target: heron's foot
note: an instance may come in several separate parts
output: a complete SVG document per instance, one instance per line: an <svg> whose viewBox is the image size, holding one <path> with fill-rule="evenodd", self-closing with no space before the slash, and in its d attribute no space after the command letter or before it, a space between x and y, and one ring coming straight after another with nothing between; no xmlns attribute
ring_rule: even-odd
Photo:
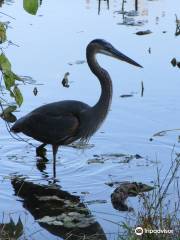
<svg viewBox="0 0 180 240"><path fill-rule="evenodd" d="M47 150L46 149L46 148L39 146L41 147L37 147L36 150L36 156L43 158L45 158Z"/></svg>
<svg viewBox="0 0 180 240"><path fill-rule="evenodd" d="M55 184L55 185L61 181L57 179L58 178L53 177L49 180L49 184Z"/></svg>

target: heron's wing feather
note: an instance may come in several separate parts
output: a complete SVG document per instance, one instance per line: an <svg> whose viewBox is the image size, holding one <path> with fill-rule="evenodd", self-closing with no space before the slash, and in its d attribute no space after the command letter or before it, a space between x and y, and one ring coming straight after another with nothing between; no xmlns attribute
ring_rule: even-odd
<svg viewBox="0 0 180 240"><path fill-rule="evenodd" d="M39 141L46 143L53 144L61 144L74 136L77 131L79 127L79 122L78 118L74 115L70 113L57 116L45 115L47 114L34 113L36 114L31 114L24 119L23 133L34 138Z"/></svg>

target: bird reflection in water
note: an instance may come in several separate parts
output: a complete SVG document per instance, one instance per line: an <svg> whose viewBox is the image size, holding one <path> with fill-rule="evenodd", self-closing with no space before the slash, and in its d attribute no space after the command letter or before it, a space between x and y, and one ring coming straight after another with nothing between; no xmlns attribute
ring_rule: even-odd
<svg viewBox="0 0 180 240"><path fill-rule="evenodd" d="M135 0L135 11L138 11L138 0Z"/></svg>
<svg viewBox="0 0 180 240"><path fill-rule="evenodd" d="M49 232L54 235L60 237L64 239L73 240L81 240L85 239L94 240L107 240L106 236L103 230L100 225L92 215L88 208L81 202L79 196L75 196L71 194L66 191L61 190L59 186L54 184L52 185L39 185L32 182L27 181L21 177L14 176L11 181L12 185L17 196L23 199L23 207L29 211L42 228L45 228Z"/></svg>
<svg viewBox="0 0 180 240"><path fill-rule="evenodd" d="M100 14L101 10L101 1L103 0L98 0L98 16ZM107 5L107 9L109 9L109 0L104 0L102 1L106 1Z"/></svg>
<svg viewBox="0 0 180 240"><path fill-rule="evenodd" d="M4 0L0 0L0 6L1 8L4 3Z"/></svg>

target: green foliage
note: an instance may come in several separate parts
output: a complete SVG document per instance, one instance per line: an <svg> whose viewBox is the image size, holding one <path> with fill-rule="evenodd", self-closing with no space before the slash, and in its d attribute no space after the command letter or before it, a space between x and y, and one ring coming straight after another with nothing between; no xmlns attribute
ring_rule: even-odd
<svg viewBox="0 0 180 240"><path fill-rule="evenodd" d="M10 96L13 97L18 105L18 106L22 106L21 105L23 101L23 97L18 87L17 86L16 81L22 81L22 79L11 70L11 64L7 57L6 57L4 53L1 53L0 58L0 69L2 73L2 75L5 85L6 89L10 92Z"/></svg>
<svg viewBox="0 0 180 240"><path fill-rule="evenodd" d="M20 90L16 84L13 90L14 95L16 102L18 105L18 106L22 106L21 105L23 101L23 97L20 91Z"/></svg>
<svg viewBox="0 0 180 240"><path fill-rule="evenodd" d="M11 122L12 123L16 121L16 119L15 115L12 114L12 112L13 112L18 108L14 105L10 106L9 106L5 109L3 109L3 111L0 115L0 117L4 120L8 122Z"/></svg>
<svg viewBox="0 0 180 240"><path fill-rule="evenodd" d="M6 26L2 23L0 21L0 43L4 43L7 39L6 34Z"/></svg>
<svg viewBox="0 0 180 240"><path fill-rule="evenodd" d="M3 76L5 85L7 90L10 90L11 87L14 86L15 82L15 80L13 76L12 72L7 72L9 73L3 74Z"/></svg>
<svg viewBox="0 0 180 240"><path fill-rule="evenodd" d="M7 58L4 54L5 53L1 53L0 58L0 68L3 73L7 73L7 72L11 71L11 64Z"/></svg>
<svg viewBox="0 0 180 240"><path fill-rule="evenodd" d="M15 224L12 218L11 218L9 223L4 223L0 224L0 239L4 240L11 239L16 240L20 238L22 236L23 232L23 225L21 220L19 216L19 219L17 223L18 224Z"/></svg>
<svg viewBox="0 0 180 240"><path fill-rule="evenodd" d="M4 111L4 108L1 114L0 112L0 117L4 120L8 122L12 122L16 121L16 117L14 116L12 112L14 112L16 109L18 104L19 108L23 102L23 97L19 88L17 82L18 81L24 82L24 80L19 76L12 71L11 63L3 51L0 54L0 67L1 77L0 75L2 81L0 82L2 83L4 82L5 89L9 92L10 96L10 97L14 98L15 102L16 102L16 106L14 105L10 105L7 101L7 100L2 97L1 98L1 109L2 107L2 103L4 103L5 102L8 106ZM6 32L7 26L5 23L1 22L0 23L0 44L5 43L3 42L7 41ZM3 89L1 85L0 86L2 92L2 88Z"/></svg>
<svg viewBox="0 0 180 240"><path fill-rule="evenodd" d="M136 218L135 222L129 221L124 222L120 225L122 230L117 239L118 240L137 240L141 239L146 240L180 240L180 221L179 217L180 207L179 201L180 197L179 186L179 179L177 176L180 166L180 154L176 154L175 158L172 162L170 167L164 179L160 180L161 178L159 169L157 169L157 174L156 189L155 187L151 193L145 194L144 193L139 196L139 201L142 205L141 209L134 212ZM171 233L153 233L144 231L141 236L135 234L136 227L140 227L144 230L169 230L174 231ZM174 187L174 198L169 202L169 188L172 183Z"/></svg>
<svg viewBox="0 0 180 240"><path fill-rule="evenodd" d="M36 15L39 5L39 0L23 0L23 6L24 10L30 14L35 15Z"/></svg>

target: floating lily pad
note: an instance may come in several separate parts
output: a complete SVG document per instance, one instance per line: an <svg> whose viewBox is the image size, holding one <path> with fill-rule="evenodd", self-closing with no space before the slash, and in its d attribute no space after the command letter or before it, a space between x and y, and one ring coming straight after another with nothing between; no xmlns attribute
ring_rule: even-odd
<svg viewBox="0 0 180 240"><path fill-rule="evenodd" d="M78 149L90 149L94 147L94 144L85 143L80 141L76 142L73 143L68 145L68 146Z"/></svg>
<svg viewBox="0 0 180 240"><path fill-rule="evenodd" d="M136 21L134 18L133 18L125 16L122 23L116 23L119 25L136 26L143 26L146 22L147 21L141 20Z"/></svg>
<svg viewBox="0 0 180 240"><path fill-rule="evenodd" d="M99 163L103 164L105 161L102 159L94 158L96 159L89 159L87 162L88 164Z"/></svg>
<svg viewBox="0 0 180 240"><path fill-rule="evenodd" d="M99 163L103 164L104 163L107 161L112 161L118 163L130 163L128 162L134 159L139 159L143 157L138 154L132 155L120 153L111 153L109 154L93 155L94 158L88 160L87 162L88 164Z"/></svg>
<svg viewBox="0 0 180 240"><path fill-rule="evenodd" d="M68 213L63 213L57 216L45 216L37 220L40 223L44 223L49 225L62 226L66 228L86 228L93 224L95 221L93 217L91 216L88 217L87 215L81 213L75 212L70 212Z"/></svg>

